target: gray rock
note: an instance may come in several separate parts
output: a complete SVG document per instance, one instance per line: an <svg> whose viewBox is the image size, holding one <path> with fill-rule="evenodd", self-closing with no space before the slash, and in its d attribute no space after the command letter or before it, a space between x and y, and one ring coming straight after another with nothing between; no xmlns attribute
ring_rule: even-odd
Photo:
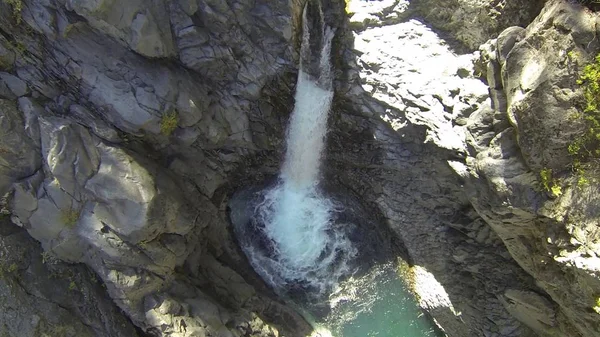
<svg viewBox="0 0 600 337"><path fill-rule="evenodd" d="M550 301L533 292L525 292L508 289L505 294L505 298L503 302L507 308L507 309L513 316L517 317L526 324L542 334L552 334L552 328L547 328L557 326L555 309Z"/></svg>
<svg viewBox="0 0 600 337"><path fill-rule="evenodd" d="M111 142L118 143L122 141L117 131L107 123L93 115L93 113L84 107L76 104L70 105L69 111L73 119L82 124L88 127L93 134L107 141Z"/></svg>
<svg viewBox="0 0 600 337"><path fill-rule="evenodd" d="M24 128L27 135L30 138L37 148L41 148L40 127L39 128L38 116L43 115L44 111L42 107L30 98L26 97L20 97L18 102L19 109L23 112L25 124L24 123Z"/></svg>
<svg viewBox="0 0 600 337"><path fill-rule="evenodd" d="M21 80L17 77L7 73L0 72L0 82L3 82L10 90L16 97L20 97L26 95L29 91L26 83Z"/></svg>
<svg viewBox="0 0 600 337"><path fill-rule="evenodd" d="M597 199L589 193L598 187L595 183L579 188L569 167L572 159L568 154L567 148L572 139L584 132L582 123L569 116L579 111L575 103L581 96L581 90L575 82L579 76L574 69L573 62L583 64L594 57L579 47L585 45L595 50L599 48L598 41L586 40L595 34L598 18L590 14L581 6L559 1L550 1L538 18L523 31L518 28L510 28L494 42L498 50L497 58L489 57L488 62L499 62L493 69L495 73L500 66L503 86L492 91L499 100L506 97L506 101L495 106L491 125L489 111L484 115L472 115L469 121L473 158L467 158L466 190L475 208L502 240L513 258L534 278L541 289L534 292L510 289L499 298L511 314L542 336L597 336L597 315L593 301L600 289L600 278L592 275L597 254L590 230L590 223L598 222ZM540 179L540 170L551 168L554 173L552 180L560 173L561 179L551 182L561 189L552 195L545 190ZM568 50L579 56L577 60L569 59Z"/></svg>
<svg viewBox="0 0 600 337"><path fill-rule="evenodd" d="M31 175L41 166L41 160L39 150L31 140L25 135L23 116L17 109L13 102L5 100L0 100L0 152L2 153L0 157L0 194L6 193L13 182Z"/></svg>
<svg viewBox="0 0 600 337"><path fill-rule="evenodd" d="M501 67L504 67L509 53L517 42L522 39L525 32L524 28L516 26L505 29L498 37L497 40L497 59Z"/></svg>
<svg viewBox="0 0 600 337"><path fill-rule="evenodd" d="M161 1L154 1L150 4L138 0L128 2L126 6L109 1L68 0L66 6L86 18L93 27L107 33L118 40L122 41L135 51L147 57L166 57L173 56L175 52L171 35L169 20L165 4Z"/></svg>
<svg viewBox="0 0 600 337"><path fill-rule="evenodd" d="M93 273L83 265L72 266L61 262L51 255L43 252L37 243L24 231L9 223L4 215L0 223L0 325L2 333L11 336L36 337L41 335L66 336L104 336L127 337L137 336L137 332L131 323L112 302Z"/></svg>
<svg viewBox="0 0 600 337"><path fill-rule="evenodd" d="M513 0L506 0L501 2L488 0L457 0L450 3L433 0L417 0L411 2L409 8L417 13L437 28L448 32L455 38L471 50L475 50L488 39L497 37L505 29L512 26L526 26L539 14L545 1Z"/></svg>
<svg viewBox="0 0 600 337"><path fill-rule="evenodd" d="M556 21L558 25L568 25L576 16L578 24L570 28L575 34L566 34L559 30L545 28L536 23L529 26L522 41L517 43L511 50L502 71L508 103L509 120L517 127L519 134L519 144L525 159L531 168L538 171L544 168L550 168L556 171L561 170L569 164L570 160L567 150L568 144L581 128L581 123L571 117L578 112L573 103L581 94L575 85L577 78L570 67L563 67L569 50L578 50L579 46L590 42L582 38L595 32L597 18L580 14L579 9L566 6L547 6L540 18L541 22ZM538 36L533 36L534 32L544 37L541 46L532 45L533 40L538 41ZM543 53L538 52L541 47L550 49ZM573 40L572 36L582 37L581 40ZM585 58L580 60L585 63Z"/></svg>

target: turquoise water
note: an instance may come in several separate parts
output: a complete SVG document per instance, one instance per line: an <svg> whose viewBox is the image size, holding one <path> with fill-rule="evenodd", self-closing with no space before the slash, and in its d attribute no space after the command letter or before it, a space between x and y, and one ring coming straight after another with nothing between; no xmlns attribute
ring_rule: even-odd
<svg viewBox="0 0 600 337"><path fill-rule="evenodd" d="M340 291L333 295L331 299L334 310L328 319L326 325L333 337L438 337L445 336L435 325L431 319L419 308L414 298L407 290L403 282L398 277L393 264L378 267L367 275L357 280L351 280L342 285Z"/></svg>

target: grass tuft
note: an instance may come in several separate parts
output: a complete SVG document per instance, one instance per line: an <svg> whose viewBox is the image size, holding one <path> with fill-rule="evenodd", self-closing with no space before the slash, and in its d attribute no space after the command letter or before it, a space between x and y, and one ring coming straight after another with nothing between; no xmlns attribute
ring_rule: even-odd
<svg viewBox="0 0 600 337"><path fill-rule="evenodd" d="M78 210L71 208L69 209L60 211L60 218L63 223L67 226L71 228L75 226L79 219L80 213Z"/></svg>
<svg viewBox="0 0 600 337"><path fill-rule="evenodd" d="M178 126L179 118L178 114L176 110L171 110L163 115L163 116L160 123L160 133L166 136L170 136L177 127Z"/></svg>

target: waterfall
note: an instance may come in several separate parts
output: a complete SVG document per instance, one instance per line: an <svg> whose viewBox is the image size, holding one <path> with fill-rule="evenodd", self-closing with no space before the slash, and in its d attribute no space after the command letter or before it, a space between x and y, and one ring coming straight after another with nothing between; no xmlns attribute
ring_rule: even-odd
<svg viewBox="0 0 600 337"><path fill-rule="evenodd" d="M301 54L300 69L298 77L295 98L295 104L290 121L287 134L287 148L281 176L285 183L292 184L298 189L305 189L314 186L318 183L322 153L324 149L328 115L331 105L333 95L330 58L331 42L334 35L333 30L323 24L322 49L320 55L317 79L312 79L305 71L302 65L310 62L310 32L308 28L305 8L303 15L303 36L301 48Z"/></svg>
<svg viewBox="0 0 600 337"><path fill-rule="evenodd" d="M264 279L277 289L284 291L290 288L308 288L319 293L330 290L341 276L349 272L348 262L357 253L336 220L336 215L343 210L341 205L323 194L319 187L321 162L325 146L328 115L333 97L330 54L334 31L325 25L321 14L320 29L316 29L316 36L311 36L307 18L307 6L303 14L303 33L300 66L297 82L294 108L291 115L286 136L286 153L277 184L260 192L250 216L252 232L241 232L238 236L248 236L252 238L242 245L253 267ZM317 55L312 56L311 38L320 43Z"/></svg>

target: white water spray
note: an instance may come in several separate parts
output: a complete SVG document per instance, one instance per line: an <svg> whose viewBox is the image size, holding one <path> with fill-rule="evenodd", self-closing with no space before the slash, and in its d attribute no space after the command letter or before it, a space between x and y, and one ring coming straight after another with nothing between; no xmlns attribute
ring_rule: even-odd
<svg viewBox="0 0 600 337"><path fill-rule="evenodd" d="M298 189L304 189L314 187L318 182L322 153L324 149L328 115L331 106L333 95L330 58L331 44L334 33L330 28L323 25L323 45L320 57L318 78L314 80L303 69L301 60L295 97L295 104L290 121L287 136L287 149L281 175L282 179L287 183ZM301 56L310 58L310 38L305 9L303 16L304 27L301 51Z"/></svg>
<svg viewBox="0 0 600 337"><path fill-rule="evenodd" d="M285 283L299 281L321 291L330 289L341 275L348 272L347 261L357 253L341 230L335 228L335 213L341 210L333 201L325 197L318 188L320 177L320 167L325 144L328 114L331 106L333 95L330 58L331 44L335 32L323 24L318 73L313 77L302 67L303 61L310 63L310 38L305 9L303 17L304 27L301 54L302 59L296 87L295 102L287 133L287 147L279 184L274 188L264 192L264 198L255 210L255 218L264 225L263 231L272 245L273 254L269 257L258 255L251 257L254 267L273 284L282 279Z"/></svg>

